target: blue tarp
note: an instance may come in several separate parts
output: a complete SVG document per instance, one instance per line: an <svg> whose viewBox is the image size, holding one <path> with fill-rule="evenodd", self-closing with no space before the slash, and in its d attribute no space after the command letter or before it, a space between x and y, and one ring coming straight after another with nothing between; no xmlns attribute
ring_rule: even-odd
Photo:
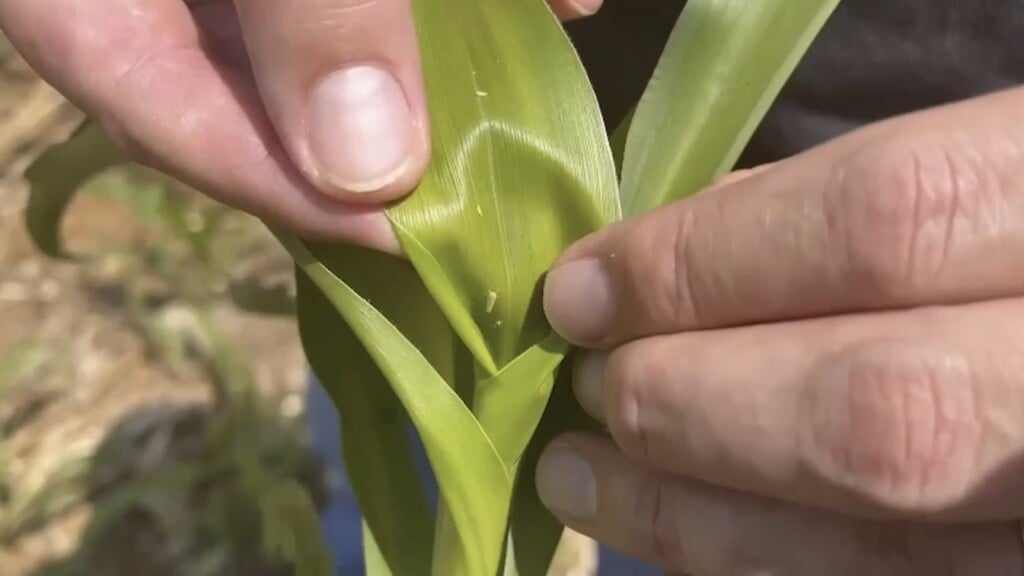
<svg viewBox="0 0 1024 576"><path fill-rule="evenodd" d="M364 574L360 512L349 484L341 456L340 435L338 415L327 394L316 380L311 378L307 398L307 417L314 450L325 465L330 478L332 491L330 503L322 515L322 524L331 548L334 553L337 576L351 576ZM602 547L600 553L599 576L654 576L660 574L661 570L628 558ZM436 502L437 492L424 452L414 432L410 429L410 440L414 445L424 478L428 478L428 492Z"/></svg>

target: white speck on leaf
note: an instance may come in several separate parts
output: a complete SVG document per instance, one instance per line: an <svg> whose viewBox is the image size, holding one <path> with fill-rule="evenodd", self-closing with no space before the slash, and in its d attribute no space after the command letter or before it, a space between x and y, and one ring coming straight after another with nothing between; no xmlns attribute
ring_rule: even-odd
<svg viewBox="0 0 1024 576"><path fill-rule="evenodd" d="M493 290L488 290L486 300L486 311L489 315L492 313L495 307L497 300L497 292Z"/></svg>

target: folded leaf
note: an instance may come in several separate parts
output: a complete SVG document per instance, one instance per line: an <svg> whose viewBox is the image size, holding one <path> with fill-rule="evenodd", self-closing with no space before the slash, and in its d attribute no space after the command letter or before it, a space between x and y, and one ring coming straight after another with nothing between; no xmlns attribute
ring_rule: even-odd
<svg viewBox="0 0 1024 576"><path fill-rule="evenodd" d="M619 217L614 166L596 99L584 71L564 31L543 0L416 0L414 4L431 118L433 154L431 167L415 193L388 212L405 250L436 299L481 366L492 374L551 333L539 305L539 280L568 243Z"/></svg>
<svg viewBox="0 0 1024 576"><path fill-rule="evenodd" d="M516 465L544 411L555 373L568 347L548 327L540 302L540 279L557 256L574 240L619 217L614 165L594 94L564 32L543 0L508 3L494 0L414 1L432 122L432 164L413 195L387 210L394 230L429 293L448 321L443 327L424 319L419 327L404 320L418 315L415 310L396 311L396 302L421 301L416 282L398 282L367 267L345 266L326 258L326 246L313 247L312 254L335 275L317 286L350 284L352 295L374 305L360 313L341 311L395 389L422 436L442 492L433 569L435 574L496 575L504 550L507 515ZM473 370L462 370L460 358L448 370L437 362L448 360L409 332L429 325L442 339L454 330L475 363ZM373 310L399 330L361 335L353 323ZM450 447L467 443L490 447L494 461L462 450L458 460L448 459ZM459 391L465 414L451 404L445 416L432 404L452 393L441 384ZM468 484L467 475L486 476L496 463L505 475L504 483ZM373 346L389 348L389 353L374 353ZM310 262L302 267L308 274L318 263ZM378 283L355 285L372 276ZM415 356L421 367L407 364Z"/></svg>
<svg viewBox="0 0 1024 576"><path fill-rule="evenodd" d="M300 268L338 311L389 382L419 433L431 463L437 474L442 497L449 506L458 535L462 566L466 574L496 574L500 565L512 483L499 456L469 409L428 360L391 321L319 261L302 241L283 232L274 231ZM339 259L342 275L360 277L375 282L395 282L385 268L351 269L347 260Z"/></svg>
<svg viewBox="0 0 1024 576"><path fill-rule="evenodd" d="M551 394L556 373L570 347L555 334L551 334L548 338L526 351L509 364L498 374L482 383L475 394L474 412L510 472L520 459L541 419Z"/></svg>

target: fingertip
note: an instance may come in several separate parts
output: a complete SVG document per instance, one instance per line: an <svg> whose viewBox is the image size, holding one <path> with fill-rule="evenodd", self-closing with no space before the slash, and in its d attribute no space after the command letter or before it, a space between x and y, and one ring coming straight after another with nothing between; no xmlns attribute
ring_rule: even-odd
<svg viewBox="0 0 1024 576"><path fill-rule="evenodd" d="M574 344L596 346L602 344L614 320L614 295L608 270L601 258L584 257L556 266L546 277L543 295L543 306L549 322L557 333Z"/></svg>
<svg viewBox="0 0 1024 576"><path fill-rule="evenodd" d="M589 520L597 513L597 487L593 468L585 454L568 442L556 440L543 451L536 468L535 479L538 495L542 503L560 517L584 522Z"/></svg>
<svg viewBox="0 0 1024 576"><path fill-rule="evenodd" d="M551 8L562 21L568 21L588 17L597 13L603 5L603 0L550 0Z"/></svg>
<svg viewBox="0 0 1024 576"><path fill-rule="evenodd" d="M569 0L576 7L578 14L582 17L594 15L600 10L603 5L603 0Z"/></svg>

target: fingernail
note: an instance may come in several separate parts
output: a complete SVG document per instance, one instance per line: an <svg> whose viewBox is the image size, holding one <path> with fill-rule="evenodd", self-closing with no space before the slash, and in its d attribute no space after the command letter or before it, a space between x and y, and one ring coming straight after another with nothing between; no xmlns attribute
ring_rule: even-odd
<svg viewBox="0 0 1024 576"><path fill-rule="evenodd" d="M575 343L595 343L602 340L613 317L613 292L605 265L598 258L583 258L557 267L550 272L546 281L544 296L544 306L549 321L554 329L563 337Z"/></svg>
<svg viewBox="0 0 1024 576"><path fill-rule="evenodd" d="M588 520L596 514L596 485L593 471L590 465L578 452L563 444L552 444L542 455L538 462L536 478L538 494L543 504L558 514L581 520Z"/></svg>
<svg viewBox="0 0 1024 576"><path fill-rule="evenodd" d="M598 352L584 352L576 364L573 385L578 400L583 408L592 416L604 422L604 403L603 396L605 370L608 358L606 353Z"/></svg>
<svg viewBox="0 0 1024 576"><path fill-rule="evenodd" d="M590 16L596 13L601 7L603 3L603 0L570 0L571 3L578 12L580 16Z"/></svg>
<svg viewBox="0 0 1024 576"><path fill-rule="evenodd" d="M357 66L336 72L323 79L312 93L309 121L310 148L323 180L340 190L357 193L375 191L393 182L402 175L409 161L416 132L413 116L400 85L394 76L382 69L371 66Z"/></svg>

